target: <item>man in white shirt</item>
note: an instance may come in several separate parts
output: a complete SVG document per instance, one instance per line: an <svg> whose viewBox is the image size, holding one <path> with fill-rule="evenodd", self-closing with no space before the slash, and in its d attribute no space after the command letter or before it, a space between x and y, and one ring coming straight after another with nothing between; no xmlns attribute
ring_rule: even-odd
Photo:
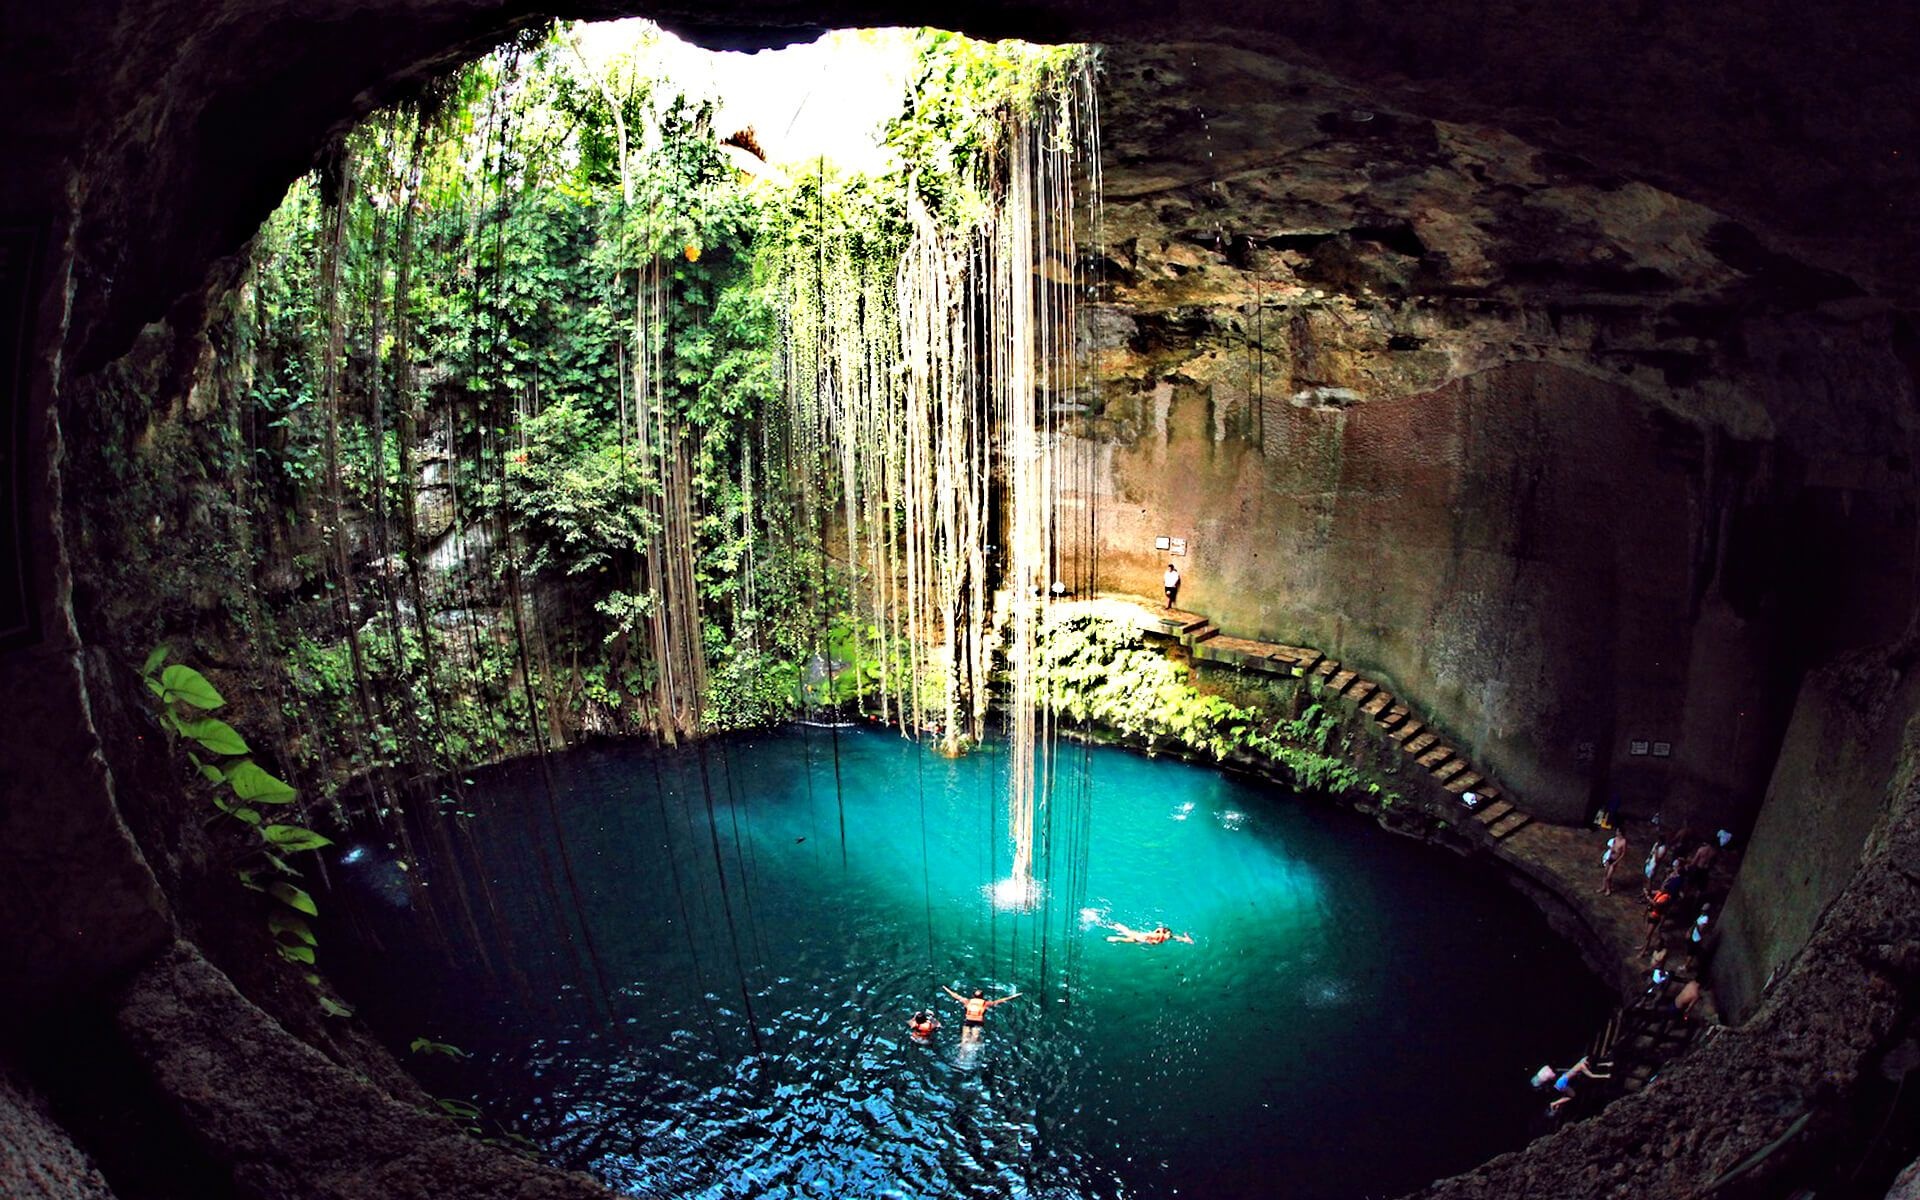
<svg viewBox="0 0 1920 1200"><path fill-rule="evenodd" d="M1180 584L1180 574L1173 563L1169 562L1163 578L1163 584L1166 596L1166 609L1171 609Z"/></svg>

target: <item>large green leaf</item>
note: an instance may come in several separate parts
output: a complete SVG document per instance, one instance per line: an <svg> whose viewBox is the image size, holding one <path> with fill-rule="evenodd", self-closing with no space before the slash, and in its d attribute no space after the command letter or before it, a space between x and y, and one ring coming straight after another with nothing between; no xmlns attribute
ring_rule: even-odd
<svg viewBox="0 0 1920 1200"><path fill-rule="evenodd" d="M179 730L183 735L197 742L208 751L223 755L239 755L249 753L250 748L243 738L231 725L215 718L205 718L201 720L181 723Z"/></svg>
<svg viewBox="0 0 1920 1200"><path fill-rule="evenodd" d="M316 961L315 950L309 946L280 944L276 947L282 958L289 962L306 964L311 965Z"/></svg>
<svg viewBox="0 0 1920 1200"><path fill-rule="evenodd" d="M308 893L301 889L285 882L275 882L267 888L268 893L293 909L311 916L317 916L317 907Z"/></svg>
<svg viewBox="0 0 1920 1200"><path fill-rule="evenodd" d="M294 788L247 760L235 766L227 774L227 780L236 796L245 801L269 804L283 804L292 802L297 794Z"/></svg>
<svg viewBox="0 0 1920 1200"><path fill-rule="evenodd" d="M414 1053L434 1054L453 1059L460 1059L468 1057L468 1053L454 1045L437 1041L424 1037L416 1037L410 1044L410 1050Z"/></svg>
<svg viewBox="0 0 1920 1200"><path fill-rule="evenodd" d="M282 824L268 824L261 829L262 836L271 843L286 850L315 850L332 844L330 839L314 831L302 827Z"/></svg>
<svg viewBox="0 0 1920 1200"><path fill-rule="evenodd" d="M165 668L161 675L161 681L166 699L182 701L202 710L209 711L223 707L226 701L206 678L193 668L177 664Z"/></svg>
<svg viewBox="0 0 1920 1200"><path fill-rule="evenodd" d="M214 802L221 811L249 825L259 825L262 817L258 811L245 805L238 805L230 804L222 798L216 796Z"/></svg>
<svg viewBox="0 0 1920 1200"><path fill-rule="evenodd" d="M277 911L269 915L268 922L269 929L277 938L290 935L296 941L310 946L317 945L317 940L306 920L301 917Z"/></svg>
<svg viewBox="0 0 1920 1200"><path fill-rule="evenodd" d="M141 669L141 675L150 677L154 675L167 658L170 649L163 643L155 646L146 659Z"/></svg>

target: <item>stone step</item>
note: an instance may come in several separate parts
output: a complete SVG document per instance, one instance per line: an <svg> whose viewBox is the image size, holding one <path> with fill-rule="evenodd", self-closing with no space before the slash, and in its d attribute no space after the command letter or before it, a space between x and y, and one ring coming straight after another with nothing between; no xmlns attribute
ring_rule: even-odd
<svg viewBox="0 0 1920 1200"><path fill-rule="evenodd" d="M1377 684L1363 678L1354 682L1343 694L1348 699L1358 702L1363 701L1377 689Z"/></svg>
<svg viewBox="0 0 1920 1200"><path fill-rule="evenodd" d="M1392 740L1403 743L1418 733L1424 728L1424 724L1418 719L1408 719L1406 723L1392 730L1388 735Z"/></svg>
<svg viewBox="0 0 1920 1200"><path fill-rule="evenodd" d="M1338 670L1339 664L1337 660L1327 658L1319 662L1313 669L1313 674L1323 680L1332 675Z"/></svg>
<svg viewBox="0 0 1920 1200"><path fill-rule="evenodd" d="M1453 756L1455 752L1452 747L1444 745L1436 745L1416 758L1416 763L1430 771Z"/></svg>
<svg viewBox="0 0 1920 1200"><path fill-rule="evenodd" d="M1413 738L1404 745L1403 749L1410 755L1419 755L1425 751L1438 740L1438 735L1432 731L1428 731Z"/></svg>
<svg viewBox="0 0 1920 1200"><path fill-rule="evenodd" d="M1390 693L1381 690L1359 708L1362 714L1379 719L1379 715L1393 699Z"/></svg>
<svg viewBox="0 0 1920 1200"><path fill-rule="evenodd" d="M1513 806L1504 800L1497 800L1488 804L1475 814L1475 819L1484 825L1490 825L1501 818L1514 811Z"/></svg>
<svg viewBox="0 0 1920 1200"><path fill-rule="evenodd" d="M1468 770L1447 782L1446 790L1454 794L1459 795L1474 789L1475 785L1483 781L1484 777L1472 770Z"/></svg>
<svg viewBox="0 0 1920 1200"><path fill-rule="evenodd" d="M1218 626L1208 622L1196 628L1184 631L1181 638L1190 646L1213 638L1219 634Z"/></svg>
<svg viewBox="0 0 1920 1200"><path fill-rule="evenodd" d="M1410 715L1411 709L1404 703L1395 703L1382 714L1376 717L1377 723L1384 729L1391 729Z"/></svg>
<svg viewBox="0 0 1920 1200"><path fill-rule="evenodd" d="M1436 781L1444 783L1453 776L1467 769L1468 764L1462 759L1456 758L1433 771L1433 776Z"/></svg>
<svg viewBox="0 0 1920 1200"><path fill-rule="evenodd" d="M1503 796L1503 791L1498 785L1490 783L1476 789L1483 799L1483 802L1494 802Z"/></svg>
<svg viewBox="0 0 1920 1200"><path fill-rule="evenodd" d="M1270 644L1218 634L1203 641L1195 641L1192 646L1195 657L1203 661L1219 662L1250 670L1285 673L1291 671L1288 666L1269 657Z"/></svg>
<svg viewBox="0 0 1920 1200"><path fill-rule="evenodd" d="M1343 669L1332 675L1329 686L1333 693L1337 695L1343 692L1356 676L1356 672L1350 669Z"/></svg>
<svg viewBox="0 0 1920 1200"><path fill-rule="evenodd" d="M1272 658L1286 662L1299 669L1309 669L1315 666L1323 657L1319 651L1314 648L1283 645L1276 645L1269 653Z"/></svg>
<svg viewBox="0 0 1920 1200"><path fill-rule="evenodd" d="M1489 828L1490 834L1497 840L1502 840L1508 837L1530 822L1531 818L1525 813L1516 810L1509 813Z"/></svg>

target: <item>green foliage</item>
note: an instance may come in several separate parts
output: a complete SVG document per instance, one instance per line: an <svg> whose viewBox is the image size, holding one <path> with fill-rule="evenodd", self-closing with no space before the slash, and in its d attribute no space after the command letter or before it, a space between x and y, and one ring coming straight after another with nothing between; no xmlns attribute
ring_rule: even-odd
<svg viewBox="0 0 1920 1200"><path fill-rule="evenodd" d="M1166 743L1218 759L1255 754L1282 765L1300 788L1311 791L1379 797L1387 804L1397 798L1353 763L1330 752L1340 722L1337 715L1318 703L1309 704L1297 717L1272 721L1260 712L1198 691L1188 682L1186 669L1149 647L1136 629L1102 617L1084 615L1045 624L1041 646L1043 702L1069 720L1094 722L1150 747Z"/></svg>
<svg viewBox="0 0 1920 1200"><path fill-rule="evenodd" d="M921 30L917 46L918 69L902 111L887 129L886 144L910 170L912 184L931 212L955 227L979 223L987 214L1000 130L1009 111L1033 112L1036 97L1062 84L1080 57L1092 52L1080 45L1042 46L1013 42L984 43L945 31Z"/></svg>
<svg viewBox="0 0 1920 1200"><path fill-rule="evenodd" d="M297 800L296 790L252 761L247 741L229 724L200 714L226 705L218 690L195 669L179 664L163 667L169 651L163 644L150 652L142 666L142 676L157 699L159 720L176 736L228 761L221 763L203 760L196 751L182 750L194 770L194 782L208 793L217 811L233 819L243 844L238 875L244 885L265 893L298 914L318 915L310 894L282 878L261 884L261 875L297 877L298 873L282 855L331 845L330 839L301 825L263 822L257 805L288 805ZM266 918L276 952L288 963L314 964L316 940L305 920L278 909Z"/></svg>
<svg viewBox="0 0 1920 1200"><path fill-rule="evenodd" d="M619 442L604 421L593 418L569 398L520 423L524 448L508 457L506 505L532 549L529 564L535 570L552 570L571 575L633 565L637 550L654 531L644 504L644 491L654 485L637 450Z"/></svg>
<svg viewBox="0 0 1920 1200"><path fill-rule="evenodd" d="M410 1051L417 1054L437 1055L451 1059L457 1060L469 1057L468 1053L454 1045L437 1041L424 1037L415 1037L410 1044Z"/></svg>
<svg viewBox="0 0 1920 1200"><path fill-rule="evenodd" d="M206 547L182 593L218 576L277 679L278 729L260 729L291 777L320 797L352 776L388 769L421 776L528 749L549 708L598 731L637 732L651 720L658 679L648 628L662 564L649 561L670 492L687 510L707 672L706 724L730 729L782 720L802 704L846 703L908 686L905 660L883 664L876 638L856 621L847 565L822 548L809 430L789 428L788 389L811 386L816 363L781 356L796 337L797 294L832 292L870 320L883 320L916 202L955 230L977 221L999 180L1000 124L1072 78L1079 50L978 44L940 33L921 36L917 91L886 133L901 165L875 177L822 169L744 177L720 148L710 107L632 60L589 68L563 29L546 41L524 41L461 69L426 105L381 113L346 137L338 169L298 183L254 239L248 276L215 334L231 375L217 461L245 485L234 515L246 541ZM247 762L247 740L199 707L193 735L220 812L266 843L266 805L295 803L295 789ZM146 469L156 490L211 461L203 428ZM329 387L326 351L336 329L344 352ZM684 453L678 472L662 469L661 443ZM816 655L840 665L808 682ZM332 479L338 478L344 513L333 519ZM517 589L525 618L513 620L508 590ZM271 608L255 584L275 582Z"/></svg>

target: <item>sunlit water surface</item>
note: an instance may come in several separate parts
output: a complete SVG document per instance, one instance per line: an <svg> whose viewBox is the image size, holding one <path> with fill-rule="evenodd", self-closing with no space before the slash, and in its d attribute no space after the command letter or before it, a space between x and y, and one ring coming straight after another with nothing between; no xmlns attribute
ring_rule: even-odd
<svg viewBox="0 0 1920 1200"><path fill-rule="evenodd" d="M462 1048L471 1059L413 1058L437 1094L474 1099L489 1121L531 1137L551 1160L637 1194L683 1197L1364 1197L1396 1194L1525 1142L1543 1105L1526 1080L1539 1064L1574 1058L1602 1019L1606 995L1532 908L1481 865L1385 834L1356 816L1204 769L1113 750L1062 749L1040 855L1043 889L1031 912L1008 911L992 901L1008 862L1001 750L948 760L885 732L799 728L662 754L635 747L570 752L539 763L518 763L477 776L460 815L413 822L410 868L379 838L341 846L326 953L366 1013L401 1051L420 1035ZM991 1012L984 1037L969 1044L940 985L1026 995ZM1193 932L1197 944L1110 945L1104 921ZM904 1023L917 1007L938 1007L946 1023L929 1045L913 1042Z"/></svg>

